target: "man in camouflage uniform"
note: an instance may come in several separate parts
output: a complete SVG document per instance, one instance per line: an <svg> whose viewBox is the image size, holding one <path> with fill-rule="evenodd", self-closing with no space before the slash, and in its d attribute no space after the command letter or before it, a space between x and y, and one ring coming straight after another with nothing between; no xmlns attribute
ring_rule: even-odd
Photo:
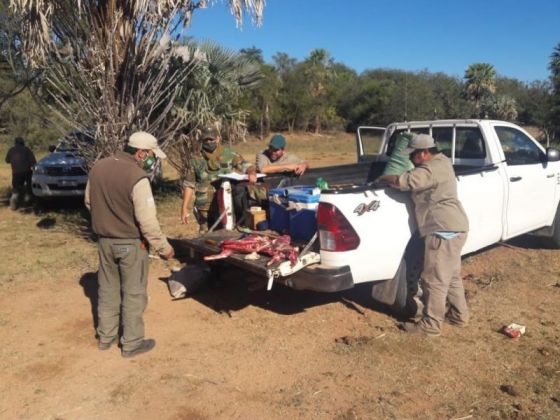
<svg viewBox="0 0 560 420"><path fill-rule="evenodd" d="M255 167L247 161L238 153L227 147L223 147L220 143L221 138L217 129L213 125L203 129L200 139L202 143L201 154L191 160L190 167L182 184L183 190L183 201L181 217L182 223L187 224L189 220L189 208L194 192L194 211L201 233L205 232L209 225L213 224L219 215L217 211L217 203L215 199L215 193L220 181L219 175L235 172L248 175L249 186L254 186L257 179Z"/></svg>

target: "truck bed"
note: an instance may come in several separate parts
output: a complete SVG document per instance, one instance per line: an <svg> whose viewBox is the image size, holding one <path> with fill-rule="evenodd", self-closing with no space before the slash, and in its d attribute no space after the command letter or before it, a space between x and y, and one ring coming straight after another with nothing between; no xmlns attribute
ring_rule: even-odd
<svg viewBox="0 0 560 420"><path fill-rule="evenodd" d="M337 189L338 186L362 185L380 175L385 165L384 162L362 162L357 163L318 168L311 168L301 176L288 176L279 174L265 177L264 181L269 188L284 187L295 185L315 185L317 178L321 177L326 180L330 187ZM220 229L206 235L177 241L175 246L179 254L187 255L200 260L204 256L216 254L221 251L218 243L227 239L239 239L243 236L242 232L235 230L231 231ZM246 254L235 253L222 260L214 260L213 264L226 263L243 269L260 276L266 276L267 270L272 267L265 265L271 258L262 254L260 260L245 260ZM318 241L315 241L311 250L318 251ZM293 243L302 249L307 243Z"/></svg>

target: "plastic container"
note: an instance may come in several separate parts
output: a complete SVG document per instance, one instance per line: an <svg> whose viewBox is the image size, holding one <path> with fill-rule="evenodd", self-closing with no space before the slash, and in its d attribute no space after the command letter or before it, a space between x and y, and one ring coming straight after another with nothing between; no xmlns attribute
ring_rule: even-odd
<svg viewBox="0 0 560 420"><path fill-rule="evenodd" d="M294 240L309 240L313 236L317 229L316 216L316 211L320 197L320 190L313 186L294 186L294 187L271 189L269 192L269 225L271 229L281 233L289 233Z"/></svg>
<svg viewBox="0 0 560 420"><path fill-rule="evenodd" d="M304 192L298 192L293 192L288 194L288 202L290 208L303 209L317 209L320 197L320 195L312 194L308 194Z"/></svg>
<svg viewBox="0 0 560 420"><path fill-rule="evenodd" d="M316 210L306 209L302 209L300 210L291 210L289 213L289 232L292 239L297 240L309 241L313 236L317 229Z"/></svg>
<svg viewBox="0 0 560 420"><path fill-rule="evenodd" d="M269 213L268 217L270 229L274 230L280 233L288 232L289 228L289 214L287 209L288 203L288 199L286 189L280 188L269 190Z"/></svg>

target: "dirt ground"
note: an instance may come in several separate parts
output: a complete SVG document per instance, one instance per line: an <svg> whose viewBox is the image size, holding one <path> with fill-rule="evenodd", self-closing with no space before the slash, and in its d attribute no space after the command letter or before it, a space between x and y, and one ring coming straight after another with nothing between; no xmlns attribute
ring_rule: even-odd
<svg viewBox="0 0 560 420"><path fill-rule="evenodd" d="M287 419L377 419L560 418L560 251L545 248L540 240L526 236L464 258L463 274L473 321L463 330L446 325L441 338L410 337L396 328L394 316L372 302L368 284L335 295L303 292L275 286L272 291L253 290L242 274L232 272L188 299L172 300L165 283L170 274L165 262L153 259L150 270L149 304L144 316L147 336L158 340L154 351L132 359L123 359L117 346L103 352L97 349L94 330L97 277L96 247L90 238L81 205L36 207L11 212L5 200L0 203L0 252L3 262L0 279L0 418L5 419ZM162 226L172 239L193 235L192 227L178 225L180 199L171 192L157 198ZM527 333L519 339L509 339L499 329L512 322L527 325ZM9 183L9 170L2 164L0 178L3 187ZM5 198L7 187L0 191Z"/></svg>

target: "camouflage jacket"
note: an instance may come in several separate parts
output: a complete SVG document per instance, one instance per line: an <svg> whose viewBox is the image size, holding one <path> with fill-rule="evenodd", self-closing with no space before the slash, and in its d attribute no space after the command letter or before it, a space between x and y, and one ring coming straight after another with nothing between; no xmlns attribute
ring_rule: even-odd
<svg viewBox="0 0 560 420"><path fill-rule="evenodd" d="M199 206L200 204L204 204L210 194L214 193L214 186L211 184L218 179L220 175L232 172L245 173L249 167L254 166L247 161L238 153L229 148L219 145L214 152L210 153L203 150L201 156L193 158L190 163L190 167L183 182L183 188L193 188L195 191L195 206Z"/></svg>

